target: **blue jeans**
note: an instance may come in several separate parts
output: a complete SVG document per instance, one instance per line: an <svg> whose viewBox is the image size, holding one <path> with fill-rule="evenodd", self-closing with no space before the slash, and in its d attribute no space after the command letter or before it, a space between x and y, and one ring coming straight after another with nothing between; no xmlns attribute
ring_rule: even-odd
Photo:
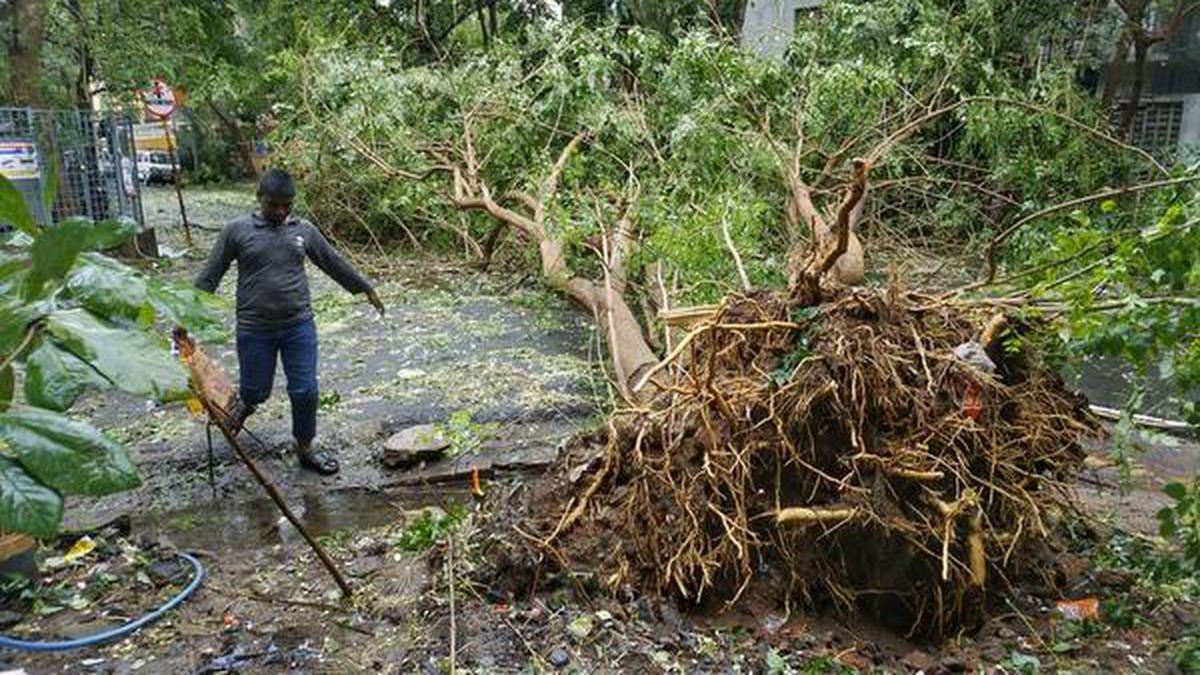
<svg viewBox="0 0 1200 675"><path fill-rule="evenodd" d="M293 435L300 444L310 443L316 435L316 422L319 394L317 374L318 344L315 324L311 318L285 328L265 330L238 329L236 340L239 366L241 400L247 405L256 406L266 401L271 393L276 367L277 358L282 359L291 406Z"/></svg>

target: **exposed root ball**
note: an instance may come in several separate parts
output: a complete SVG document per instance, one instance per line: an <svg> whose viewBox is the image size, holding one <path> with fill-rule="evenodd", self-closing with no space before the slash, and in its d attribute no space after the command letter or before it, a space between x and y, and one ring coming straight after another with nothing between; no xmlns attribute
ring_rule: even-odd
<svg viewBox="0 0 1200 675"><path fill-rule="evenodd" d="M943 634L978 620L988 594L1005 591L1014 575L1039 572L1036 551L1050 540L1052 515L1067 503L1063 484L1082 466L1081 436L1096 430L1083 401L1065 390L1055 374L1017 356L1003 359L994 375L955 355L955 346L978 339L989 318L952 307L920 307L916 296L863 290L815 307L796 308L771 295L732 298L695 331L666 372L670 386L652 407L620 412L611 421L607 449L569 491L557 490L557 507L541 533L543 546L558 562L595 566L603 584L615 591L628 585L693 600L736 600L764 569L786 570L784 593L805 601L830 601L842 608L865 607L926 634Z"/></svg>

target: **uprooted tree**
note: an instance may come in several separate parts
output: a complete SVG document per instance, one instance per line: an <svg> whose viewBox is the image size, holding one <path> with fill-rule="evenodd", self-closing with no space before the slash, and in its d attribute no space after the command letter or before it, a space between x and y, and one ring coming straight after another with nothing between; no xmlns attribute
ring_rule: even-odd
<svg viewBox="0 0 1200 675"><path fill-rule="evenodd" d="M496 43L488 57L454 66L401 70L342 51L314 54L302 73L303 93L280 141L309 188L311 210L324 222L375 239L401 233L414 247L453 241L485 265L498 255L535 264L544 282L591 312L606 342L613 386L627 405L613 415L601 451L568 458L588 469L571 485L564 471L545 498L543 530L529 534L530 551L562 566L596 565L605 587L645 586L692 600L736 599L766 568L798 598L871 606L923 631L945 632L977 616L989 594L1028 570L1054 580L1040 552L1052 545L1055 523L1070 507L1064 488L1083 460L1081 437L1094 429L1083 402L1070 395L1036 346L1037 310L1057 311L1066 300L1043 289L998 300L957 290L939 295L906 289L898 264L882 289L863 289L865 254L880 255L902 237L990 241L973 291L1013 281L996 273L1004 251L1044 246L1071 210L1057 204L1063 195L1089 195L1066 205L1142 214L1165 203L1138 199L1149 187L1109 190L1142 169L1165 173L1157 161L1101 129L1095 109L1059 71L1046 71L1030 95L1023 64L1040 45L1010 44L996 13L951 13L930 0L913 12L836 3L798 38L795 63L755 61L715 37L694 33L674 43L637 31L559 29L528 34L520 48ZM1060 290L1095 261L1075 255L1046 263ZM1178 189L1191 178L1154 180L1152 187Z"/></svg>

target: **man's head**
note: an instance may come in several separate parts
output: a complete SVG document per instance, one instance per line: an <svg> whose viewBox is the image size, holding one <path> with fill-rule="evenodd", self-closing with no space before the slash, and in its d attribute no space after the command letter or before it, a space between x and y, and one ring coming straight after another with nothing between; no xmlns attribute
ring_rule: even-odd
<svg viewBox="0 0 1200 675"><path fill-rule="evenodd" d="M282 224L289 215L296 191L294 182L291 176L285 171L277 169L270 169L263 174L259 182L257 190L257 196L263 218L268 222L274 225Z"/></svg>

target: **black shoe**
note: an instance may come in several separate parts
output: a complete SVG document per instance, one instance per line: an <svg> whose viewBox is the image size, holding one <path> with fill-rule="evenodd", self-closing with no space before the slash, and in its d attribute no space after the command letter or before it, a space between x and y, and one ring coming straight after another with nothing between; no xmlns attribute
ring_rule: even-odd
<svg viewBox="0 0 1200 675"><path fill-rule="evenodd" d="M241 431L244 426L246 419L255 412L256 406L244 404L240 398L235 396L230 408L227 412L225 421L231 434L236 435Z"/></svg>
<svg viewBox="0 0 1200 675"><path fill-rule="evenodd" d="M314 471L322 475L330 475L335 474L341 469L336 457L326 449L319 447L297 445L296 449L299 460L301 466Z"/></svg>

